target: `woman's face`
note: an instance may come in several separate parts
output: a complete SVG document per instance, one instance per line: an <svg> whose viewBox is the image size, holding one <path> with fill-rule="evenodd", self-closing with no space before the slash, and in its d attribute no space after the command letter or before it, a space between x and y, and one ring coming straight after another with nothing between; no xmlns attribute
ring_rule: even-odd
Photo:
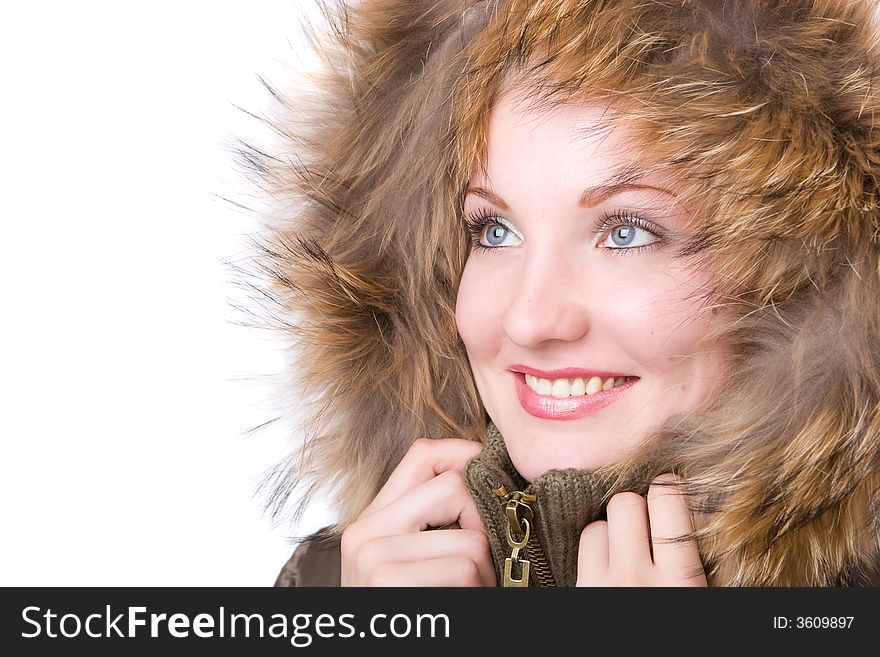
<svg viewBox="0 0 880 657"><path fill-rule="evenodd" d="M529 481L553 468L590 469L616 462L671 415L692 411L708 397L721 371L720 353L703 339L712 314L701 294L712 281L711 274L672 254L687 232L691 215L677 202L670 178L657 173L616 186L609 178L622 167L632 167L620 129L600 131L603 105L564 106L549 112L531 109L509 93L498 102L490 119L485 168L472 176L463 208L476 240L463 272L456 308L457 323L482 401L504 437L513 465Z"/></svg>

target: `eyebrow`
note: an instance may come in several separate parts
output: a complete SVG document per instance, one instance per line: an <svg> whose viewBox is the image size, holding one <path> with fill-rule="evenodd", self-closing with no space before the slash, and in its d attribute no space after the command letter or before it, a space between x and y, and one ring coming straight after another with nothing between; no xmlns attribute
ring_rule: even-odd
<svg viewBox="0 0 880 657"><path fill-rule="evenodd" d="M508 212L511 210L504 201L491 190L483 187L469 187L466 191L465 195L473 194L486 200L503 210Z"/></svg>
<svg viewBox="0 0 880 657"><path fill-rule="evenodd" d="M578 206L588 208L594 206L606 199L629 190L636 189L650 189L675 197L675 193L667 189L651 185L626 182L600 185L584 189L579 196L578 201Z"/></svg>
<svg viewBox="0 0 880 657"><path fill-rule="evenodd" d="M675 193L667 189L651 185L628 182L620 182L622 183L604 184L585 188L578 197L578 206L586 208L592 207L609 198L627 191L639 189L651 189L675 197ZM469 187L466 191L466 195L473 194L486 200L504 211L510 211L509 206L496 194L489 188L479 187Z"/></svg>

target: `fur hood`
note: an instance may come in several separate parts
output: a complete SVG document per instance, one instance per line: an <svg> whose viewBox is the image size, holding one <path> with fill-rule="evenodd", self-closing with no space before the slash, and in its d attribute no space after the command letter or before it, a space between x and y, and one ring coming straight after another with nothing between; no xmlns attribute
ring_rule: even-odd
<svg viewBox="0 0 880 657"><path fill-rule="evenodd" d="M681 190L701 224L681 255L698 256L720 273L718 287L706 296L719 308L718 337L732 347L730 376L712 402L699 412L667 421L634 460L672 462L688 486L707 575L719 585L825 585L852 582L880 557L880 49L871 2L847 0L614 0L430 0L367 0L327 7L331 29L313 40L326 68L305 86L271 89L279 105L270 123L280 136L276 153L243 146L241 156L270 202L255 258L263 275L258 285L267 321L290 341L289 403L307 414L304 447L278 468L274 482L279 505L294 491L332 490L343 527L369 503L415 437L484 439L487 423L454 322L455 296L470 242L461 222L461 194L485 144L488 113L500 89L513 78L525 78L539 100L549 104L592 98L610 99L636 138L637 161L681 172Z"/></svg>

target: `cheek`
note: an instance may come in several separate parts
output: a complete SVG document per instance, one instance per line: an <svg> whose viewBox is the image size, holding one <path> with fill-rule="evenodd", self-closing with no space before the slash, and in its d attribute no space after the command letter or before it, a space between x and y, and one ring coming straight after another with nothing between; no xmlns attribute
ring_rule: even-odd
<svg viewBox="0 0 880 657"><path fill-rule="evenodd" d="M608 316L613 317L614 331L622 342L626 343L628 352L635 356L647 370L664 369L703 350L703 337L706 332L710 313L701 306L700 295L703 289L693 277L660 275L642 277L639 284L628 288L637 292L617 296L615 302L610 300L603 305L608 311Z"/></svg>
<svg viewBox="0 0 880 657"><path fill-rule="evenodd" d="M463 271L456 302L456 322L459 333L472 359L478 355L493 351L493 346L497 347L497 333L501 325L501 312L497 285L493 284L493 277L469 260Z"/></svg>

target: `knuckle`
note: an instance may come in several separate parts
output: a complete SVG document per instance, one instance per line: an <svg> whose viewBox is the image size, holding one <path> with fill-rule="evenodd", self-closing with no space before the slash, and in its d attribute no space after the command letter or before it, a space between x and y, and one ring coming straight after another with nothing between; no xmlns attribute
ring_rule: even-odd
<svg viewBox="0 0 880 657"><path fill-rule="evenodd" d="M358 551L348 555L347 557L343 557L343 563L347 563L350 571L362 577L362 575L371 571L366 563L363 551Z"/></svg>
<svg viewBox="0 0 880 657"><path fill-rule="evenodd" d="M477 440L461 439L457 439L470 450L472 456L477 456L483 451L484 445L481 441Z"/></svg>
<svg viewBox="0 0 880 657"><path fill-rule="evenodd" d="M453 470L447 470L439 474L436 478L435 478L442 487L451 493L454 492L467 492L464 481L463 473Z"/></svg>
<svg viewBox="0 0 880 657"><path fill-rule="evenodd" d="M390 564L378 564L369 571L365 579L366 586L373 587L393 586L395 584L394 569Z"/></svg>
<svg viewBox="0 0 880 657"><path fill-rule="evenodd" d="M460 558L455 561L454 567L456 575L454 582L464 586L470 586L477 585L481 582L479 569L475 561L469 558Z"/></svg>
<svg viewBox="0 0 880 657"><path fill-rule="evenodd" d="M341 535L340 546L341 555L345 558L349 558L358 551L358 547L361 541L360 530L357 521L347 526L343 531Z"/></svg>
<svg viewBox="0 0 880 657"><path fill-rule="evenodd" d="M433 448L433 440L426 438L418 438L413 441L404 458L408 460L419 462L425 461L429 459Z"/></svg>
<svg viewBox="0 0 880 657"><path fill-rule="evenodd" d="M380 563L382 554L381 549L377 541L373 540L364 542L353 556L354 567L360 572L369 572L372 565Z"/></svg>
<svg viewBox="0 0 880 657"><path fill-rule="evenodd" d="M488 553L490 548L487 534L474 530L462 530L467 538L468 551L472 554L482 555Z"/></svg>

